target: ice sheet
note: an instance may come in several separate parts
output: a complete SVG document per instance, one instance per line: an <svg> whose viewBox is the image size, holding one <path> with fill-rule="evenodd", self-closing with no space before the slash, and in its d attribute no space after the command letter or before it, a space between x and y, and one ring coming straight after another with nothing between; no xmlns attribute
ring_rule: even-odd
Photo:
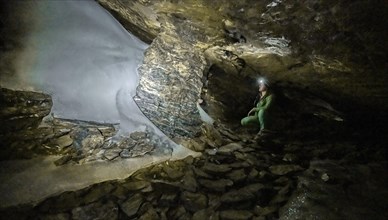
<svg viewBox="0 0 388 220"><path fill-rule="evenodd" d="M36 89L50 94L53 99L53 107L52 112L56 117L108 123L120 123L120 131L126 133L136 130L143 130L147 128L161 135L163 134L143 115L132 98L135 94L139 80L137 69L143 59L143 54L148 45L144 43L126 31L111 15L93 0L86 0L78 1L70 0L52 1L47 0L43 1L36 1L37 28L35 28L29 39L29 43L35 62L28 74L27 81Z"/></svg>

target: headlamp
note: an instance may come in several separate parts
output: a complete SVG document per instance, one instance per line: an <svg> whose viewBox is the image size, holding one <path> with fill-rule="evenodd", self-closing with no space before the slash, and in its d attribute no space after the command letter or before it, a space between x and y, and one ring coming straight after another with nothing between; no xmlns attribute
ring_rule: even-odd
<svg viewBox="0 0 388 220"><path fill-rule="evenodd" d="M265 84L265 82L266 82L264 78L263 79L262 77L258 79L258 84Z"/></svg>

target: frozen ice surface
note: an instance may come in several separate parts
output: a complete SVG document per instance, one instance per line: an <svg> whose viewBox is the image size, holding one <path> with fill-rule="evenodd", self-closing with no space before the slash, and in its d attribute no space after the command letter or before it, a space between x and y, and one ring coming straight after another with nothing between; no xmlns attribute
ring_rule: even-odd
<svg viewBox="0 0 388 220"><path fill-rule="evenodd" d="M139 80L137 70L143 59L143 54L148 45L144 43L129 33L104 9L93 0L76 1L72 0L48 1L36 1L37 28L35 28L29 39L29 44L33 46L34 64L26 80L36 89L50 94L53 99L53 107L52 112L56 117L106 123L120 123L120 133L146 129L162 134L142 113L132 98L135 94Z"/></svg>

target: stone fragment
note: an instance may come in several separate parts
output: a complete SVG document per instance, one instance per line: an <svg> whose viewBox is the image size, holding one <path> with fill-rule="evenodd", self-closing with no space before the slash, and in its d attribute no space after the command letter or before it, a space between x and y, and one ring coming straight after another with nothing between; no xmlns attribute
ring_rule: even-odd
<svg viewBox="0 0 388 220"><path fill-rule="evenodd" d="M105 184L107 183L91 188L89 192L84 196L82 200L83 200L85 204L91 203L96 201L102 197L110 193L115 187L111 184Z"/></svg>
<svg viewBox="0 0 388 220"><path fill-rule="evenodd" d="M224 136L225 136L233 141L237 141L242 140L239 137L231 133L234 133L228 129L219 129L218 131Z"/></svg>
<svg viewBox="0 0 388 220"><path fill-rule="evenodd" d="M131 157L135 157L142 156L153 151L155 147L151 144L145 143L141 143L139 144L138 144L131 149L130 150Z"/></svg>
<svg viewBox="0 0 388 220"><path fill-rule="evenodd" d="M208 200L206 196L204 194L187 192L187 191L181 194L180 198L183 203L184 207L188 210L193 212L206 208L208 204Z"/></svg>
<svg viewBox="0 0 388 220"><path fill-rule="evenodd" d="M177 169L174 169L168 166L165 166L162 168L163 170L171 180L175 180L181 178L184 174L183 172Z"/></svg>
<svg viewBox="0 0 388 220"><path fill-rule="evenodd" d="M109 160L112 160L118 157L119 157L119 155L122 150L121 149L109 148L111 149L107 149L104 153L104 157Z"/></svg>
<svg viewBox="0 0 388 220"><path fill-rule="evenodd" d="M242 149L243 147L242 148L241 144L237 143L232 143L222 146L218 149L218 153L225 154L230 154L235 151L238 150Z"/></svg>
<svg viewBox="0 0 388 220"><path fill-rule="evenodd" d="M152 184L151 183L147 181L141 181L143 180L138 181L130 181L120 185L131 191L135 191L143 189L148 187Z"/></svg>
<svg viewBox="0 0 388 220"><path fill-rule="evenodd" d="M25 91L16 91L4 88L0 88L0 104L1 102L0 114L1 124L0 129L0 133L6 133L12 131L20 131L21 129L32 128L37 128L41 122L44 117L50 113L51 108L52 104L52 100L50 96L42 93L33 92Z"/></svg>
<svg viewBox="0 0 388 220"><path fill-rule="evenodd" d="M228 165L232 168L244 168L252 166L248 163L244 161L245 162L235 162Z"/></svg>
<svg viewBox="0 0 388 220"><path fill-rule="evenodd" d="M121 154L119 154L121 158L130 158L132 154L130 152L128 149L124 149L119 153Z"/></svg>
<svg viewBox="0 0 388 220"><path fill-rule="evenodd" d="M143 204L144 200L141 194L135 194L132 196L128 197L128 199L122 203L120 205L122 211L130 218L137 214L137 212L142 204Z"/></svg>
<svg viewBox="0 0 388 220"><path fill-rule="evenodd" d="M253 184L242 188L237 190L227 192L222 195L221 200L223 202L229 203L236 202L240 202L252 199L259 195L261 190L264 188L264 185L259 183L255 184Z"/></svg>
<svg viewBox="0 0 388 220"><path fill-rule="evenodd" d="M173 192L174 193L163 193L159 200L159 204L163 206L170 206L174 204L175 204L177 197L177 193Z"/></svg>
<svg viewBox="0 0 388 220"><path fill-rule="evenodd" d="M98 129L102 134L105 138L114 136L116 133L117 132L113 126L108 126L106 127L98 127Z"/></svg>
<svg viewBox="0 0 388 220"><path fill-rule="evenodd" d="M141 132L137 131L132 133L131 132L130 136L133 140L138 141L142 139L148 138L146 137L148 136L146 132Z"/></svg>
<svg viewBox="0 0 388 220"><path fill-rule="evenodd" d="M217 148L220 146L218 145L214 142L214 141L204 137L200 137L200 140L208 145L208 147L213 148Z"/></svg>
<svg viewBox="0 0 388 220"><path fill-rule="evenodd" d="M199 152L201 152L205 150L205 144L201 144L196 141L192 140L191 139L190 143L192 147L193 150Z"/></svg>
<svg viewBox="0 0 388 220"><path fill-rule="evenodd" d="M201 177L205 178L210 179L212 176L206 173L200 169L196 168L197 167L192 167L192 169L195 174L196 175L200 177Z"/></svg>
<svg viewBox="0 0 388 220"><path fill-rule="evenodd" d="M209 156L213 156L217 154L218 149L216 148L210 148L212 149L207 149L205 150L206 154L211 155Z"/></svg>
<svg viewBox="0 0 388 220"><path fill-rule="evenodd" d="M71 211L72 215L72 219L77 220L94 219L98 220L117 219L118 217L118 207L112 202L110 201L104 204L99 202L76 208Z"/></svg>
<svg viewBox="0 0 388 220"><path fill-rule="evenodd" d="M186 217L186 214L188 214L186 210L183 206L178 206L178 207L170 209L167 214L167 217L168 215L170 219L191 219Z"/></svg>
<svg viewBox="0 0 388 220"><path fill-rule="evenodd" d="M253 214L251 212L244 210L226 210L224 211L220 211L220 216L221 220L244 220L252 218Z"/></svg>
<svg viewBox="0 0 388 220"><path fill-rule="evenodd" d="M63 156L59 159L55 161L54 162L54 163L56 166L60 166L65 164L71 160L72 158L72 156L70 155L66 155L64 156Z"/></svg>
<svg viewBox="0 0 388 220"><path fill-rule="evenodd" d="M240 182L246 179L247 175L245 173L244 169L237 169L239 170L234 170L227 174L226 176L234 182Z"/></svg>
<svg viewBox="0 0 388 220"><path fill-rule="evenodd" d="M233 185L233 181L232 181L228 179L210 180L200 179L199 182L203 187L210 189L214 191L222 192L225 191L226 187L231 186Z"/></svg>
<svg viewBox="0 0 388 220"><path fill-rule="evenodd" d="M254 168L249 172L248 179L252 180L257 178L259 174L259 172Z"/></svg>
<svg viewBox="0 0 388 220"><path fill-rule="evenodd" d="M284 175L291 172L294 172L303 170L303 168L301 166L297 165L272 165L274 166L270 166L269 169L271 172L272 173L276 175Z"/></svg>
<svg viewBox="0 0 388 220"><path fill-rule="evenodd" d="M325 182L327 182L330 178L328 174L326 173L325 173L321 175L321 179Z"/></svg>
<svg viewBox="0 0 388 220"><path fill-rule="evenodd" d="M215 165L217 164L210 163L206 163L202 168L203 171L210 173L218 174L223 173L225 173L231 170L232 169L229 165L225 164Z"/></svg>
<svg viewBox="0 0 388 220"><path fill-rule="evenodd" d="M118 185L116 189L115 189L109 194L112 195L118 198L119 199L123 200L126 199L129 194L129 190L127 188L123 187L120 185Z"/></svg>
<svg viewBox="0 0 388 220"><path fill-rule="evenodd" d="M94 149L102 147L104 143L104 137L97 131L96 130L98 129L89 129L90 131L89 135L84 139L83 138L82 142L81 142L84 149Z"/></svg>
<svg viewBox="0 0 388 220"><path fill-rule="evenodd" d="M69 136L71 135L65 135L60 137L54 142L61 148L67 147L69 146L73 143L73 139Z"/></svg>
<svg viewBox="0 0 388 220"><path fill-rule="evenodd" d="M209 211L205 209L201 209L203 210L200 210L194 213L192 219L193 220L201 220L208 219L208 218L210 215Z"/></svg>
<svg viewBox="0 0 388 220"><path fill-rule="evenodd" d="M215 147L223 146L224 140L221 135L213 126L209 124L205 123L201 126L202 132L207 138L207 140L208 140L214 143Z"/></svg>
<svg viewBox="0 0 388 220"><path fill-rule="evenodd" d="M131 138L128 137L123 139L118 143L118 147L122 149L129 149L135 146L138 142Z"/></svg>
<svg viewBox="0 0 388 220"><path fill-rule="evenodd" d="M150 207L152 208L148 208L146 212L141 216L140 215L139 220L158 220L160 219L159 216L154 208Z"/></svg>
<svg viewBox="0 0 388 220"><path fill-rule="evenodd" d="M191 170L186 172L182 180L182 188L191 192L195 192L197 189L198 185L195 177L193 171L192 172Z"/></svg>
<svg viewBox="0 0 388 220"><path fill-rule="evenodd" d="M193 155L192 157L191 155L183 159L184 162L188 165L189 165L193 164L194 160Z"/></svg>

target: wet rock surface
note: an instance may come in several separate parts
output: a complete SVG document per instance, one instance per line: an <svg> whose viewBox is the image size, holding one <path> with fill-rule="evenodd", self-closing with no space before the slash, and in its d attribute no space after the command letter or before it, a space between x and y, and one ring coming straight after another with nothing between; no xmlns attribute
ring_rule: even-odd
<svg viewBox="0 0 388 220"><path fill-rule="evenodd" d="M56 155L63 156L54 163L58 166L70 163L80 164L96 161L125 159L128 158L141 157L154 151L156 145L162 142L152 134L146 131L142 132L138 131L133 133L123 134L119 137L115 137L117 132L115 124L103 124L74 120L69 120L56 118L49 114L52 104L50 96L41 93L22 91L16 91L5 89L1 89L1 116L0 120L2 124L0 135L0 160L29 159L39 156L50 155ZM165 150L168 150L168 145Z"/></svg>
<svg viewBox="0 0 388 220"><path fill-rule="evenodd" d="M203 134L204 138L217 136L223 140L224 144L214 149L212 145L207 145L203 155L197 158L190 157L177 161L169 161L136 171L129 179L104 182L78 191L69 192L47 199L34 207L21 208L17 207L1 210L0 214L9 216L8 219L33 218L47 218L56 217L62 219L86 219L94 216L103 219L304 219L312 216L323 219L363 219L371 217L375 219L385 219L388 214L384 208L387 203L386 178L382 176L386 162L376 154L369 153L367 157L361 154L364 149L348 140L331 140L315 138L311 140L296 139L289 136L272 136L253 141L253 134L248 130L240 130L233 133L233 141L225 134L226 125L217 125L206 130L217 134ZM150 135L139 132L131 135L120 143L132 147L144 142ZM116 151L128 149L117 143L117 147L107 146L106 151L111 149L116 159L121 156ZM214 150L212 154L206 153L206 149ZM93 142L87 142L94 146Z"/></svg>

